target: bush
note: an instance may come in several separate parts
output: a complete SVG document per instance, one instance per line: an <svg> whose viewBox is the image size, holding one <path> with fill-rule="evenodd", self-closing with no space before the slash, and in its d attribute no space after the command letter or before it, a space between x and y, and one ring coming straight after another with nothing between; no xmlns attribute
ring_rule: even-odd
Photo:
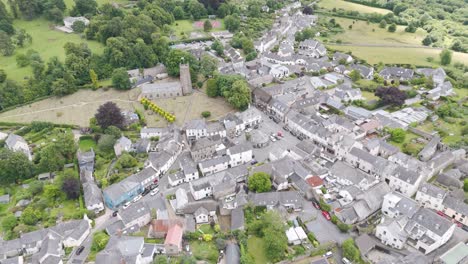
<svg viewBox="0 0 468 264"><path fill-rule="evenodd" d="M211 116L211 112L209 111L203 111L201 114L202 117L207 118Z"/></svg>
<svg viewBox="0 0 468 264"><path fill-rule="evenodd" d="M337 225L339 230L344 233L346 233L350 230L351 226L341 222L340 221Z"/></svg>

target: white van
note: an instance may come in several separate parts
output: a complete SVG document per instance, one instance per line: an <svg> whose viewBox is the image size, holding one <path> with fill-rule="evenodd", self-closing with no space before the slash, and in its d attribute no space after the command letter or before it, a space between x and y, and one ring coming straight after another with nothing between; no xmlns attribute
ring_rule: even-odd
<svg viewBox="0 0 468 264"><path fill-rule="evenodd" d="M346 258L344 257L343 256L342 261L343 263L346 264L351 264L353 263Z"/></svg>

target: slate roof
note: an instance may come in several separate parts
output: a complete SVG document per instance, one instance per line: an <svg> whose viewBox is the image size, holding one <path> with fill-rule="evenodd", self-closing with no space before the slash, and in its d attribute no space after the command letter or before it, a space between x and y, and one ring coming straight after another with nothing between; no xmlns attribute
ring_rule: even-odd
<svg viewBox="0 0 468 264"><path fill-rule="evenodd" d="M440 236L444 235L454 224L449 220L445 218L439 216L438 214L431 210L426 208L420 208L416 214L411 218L411 222L412 221ZM405 227L408 233L414 233L411 231L416 231L418 230L413 230L414 226L410 224Z"/></svg>
<svg viewBox="0 0 468 264"><path fill-rule="evenodd" d="M235 243L231 243L228 243L226 247L226 254L225 258L226 264L236 264L240 263L240 251L239 246Z"/></svg>
<svg viewBox="0 0 468 264"><path fill-rule="evenodd" d="M83 184L84 200L86 208L87 207L89 207L93 205L98 204L103 202L102 198L101 191L97 185L93 182L88 182Z"/></svg>
<svg viewBox="0 0 468 264"><path fill-rule="evenodd" d="M11 148L13 147L19 142L23 143L27 145L27 143L23 137L16 135L11 133L11 135L10 133L5 141L5 144Z"/></svg>
<svg viewBox="0 0 468 264"><path fill-rule="evenodd" d="M468 204L464 203L464 201L453 197L452 196L448 196L444 199L443 204L446 207L454 210L458 213L463 215L468 216Z"/></svg>
<svg viewBox="0 0 468 264"><path fill-rule="evenodd" d="M150 210L148 206L147 206L145 202L139 202L135 203L132 203L127 209L119 211L119 215L125 225L126 225L134 220L144 216L150 214Z"/></svg>
<svg viewBox="0 0 468 264"><path fill-rule="evenodd" d="M245 219L244 212L242 207L237 207L236 209L232 210L231 215L231 230L236 230L240 229L244 227Z"/></svg>
<svg viewBox="0 0 468 264"><path fill-rule="evenodd" d="M201 119L192 119L194 120L190 120L186 125L186 129L196 130L200 130L207 129L207 126L205 120Z"/></svg>
<svg viewBox="0 0 468 264"><path fill-rule="evenodd" d="M428 183L422 183L420 187L419 186L419 191L428 195L432 197L439 198L441 199L445 197L447 193L446 191L432 184Z"/></svg>

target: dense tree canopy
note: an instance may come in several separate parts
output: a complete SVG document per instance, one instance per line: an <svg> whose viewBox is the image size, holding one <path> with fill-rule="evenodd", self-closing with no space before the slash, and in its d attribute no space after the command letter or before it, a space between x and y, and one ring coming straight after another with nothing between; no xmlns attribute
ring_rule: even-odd
<svg viewBox="0 0 468 264"><path fill-rule="evenodd" d="M384 104L388 104L396 106L400 106L404 104L404 103L407 98L407 94L403 91L400 90L396 87L380 87L376 90L375 94Z"/></svg>
<svg viewBox="0 0 468 264"><path fill-rule="evenodd" d="M264 172L256 172L248 178L248 186L250 190L257 192L267 192L271 190L271 184L270 175Z"/></svg>
<svg viewBox="0 0 468 264"><path fill-rule="evenodd" d="M115 126L120 128L123 126L124 118L121 113L120 109L115 103L111 102L107 102L99 107L97 112L95 116L97 123L100 127L104 129L110 126Z"/></svg>
<svg viewBox="0 0 468 264"><path fill-rule="evenodd" d="M119 90L127 90L131 88L131 84L129 79L127 71L123 68L117 68L119 69L115 69L112 74L112 83L113 87Z"/></svg>
<svg viewBox="0 0 468 264"><path fill-rule="evenodd" d="M28 159L26 155L20 152L14 152L4 148L0 150L0 183L4 184L11 183L21 180L27 179L33 176L33 165Z"/></svg>

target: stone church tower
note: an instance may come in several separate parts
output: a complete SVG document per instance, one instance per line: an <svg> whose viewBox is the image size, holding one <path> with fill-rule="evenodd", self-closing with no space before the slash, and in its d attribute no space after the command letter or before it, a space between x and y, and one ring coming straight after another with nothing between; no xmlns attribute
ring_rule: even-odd
<svg viewBox="0 0 468 264"><path fill-rule="evenodd" d="M190 71L189 64L182 64L181 62L180 67L180 80L182 92L183 95L187 95L192 93L192 85Z"/></svg>

